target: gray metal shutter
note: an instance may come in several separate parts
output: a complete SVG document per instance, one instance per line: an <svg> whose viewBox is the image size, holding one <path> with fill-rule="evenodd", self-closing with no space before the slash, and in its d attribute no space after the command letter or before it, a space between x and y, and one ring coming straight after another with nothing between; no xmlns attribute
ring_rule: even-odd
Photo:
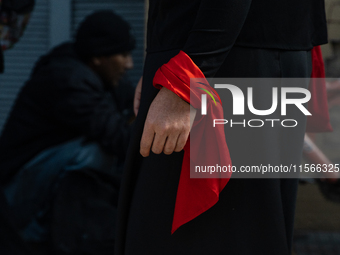
<svg viewBox="0 0 340 255"><path fill-rule="evenodd" d="M36 4L29 23L23 36L17 44L15 44L13 48L4 52L5 62L5 73L0 75L0 134L12 105L16 97L18 92L24 83L28 78L33 67L38 58L48 50L49 10L49 0L36 0Z"/></svg>
<svg viewBox="0 0 340 255"><path fill-rule="evenodd" d="M136 49L132 53L134 61L134 69L128 71L128 76L130 80L135 86L142 74L143 65L144 57L144 25L145 5L144 0L73 0L72 13L72 34L74 34L78 26L83 19L88 15L97 10L112 10L123 17L123 18L129 22L132 28L134 36L136 37L137 45Z"/></svg>

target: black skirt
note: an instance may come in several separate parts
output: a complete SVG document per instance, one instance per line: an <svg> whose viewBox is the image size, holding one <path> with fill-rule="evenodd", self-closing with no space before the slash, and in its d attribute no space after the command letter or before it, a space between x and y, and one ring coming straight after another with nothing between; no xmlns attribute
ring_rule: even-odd
<svg viewBox="0 0 340 255"><path fill-rule="evenodd" d="M298 179L231 179L220 195L220 201L206 212L181 227L171 236L171 228L177 189L183 156L182 152L169 155L158 155L152 154L146 158L142 158L139 153L139 145L145 119L150 105L158 90L152 86L152 80L157 69L178 53L177 50L148 54L146 59L141 104L129 150L120 197L116 254L136 255L141 254L174 254L178 255L183 254L205 254L280 255L286 255L291 253L296 195ZM247 129L240 131L226 132L226 138L234 166L252 165L256 162L270 162L274 164L300 164L305 126L305 117L298 114L299 128L276 131L272 131ZM233 47L217 74L216 77L311 77L311 57L309 51L288 51L237 47Z"/></svg>

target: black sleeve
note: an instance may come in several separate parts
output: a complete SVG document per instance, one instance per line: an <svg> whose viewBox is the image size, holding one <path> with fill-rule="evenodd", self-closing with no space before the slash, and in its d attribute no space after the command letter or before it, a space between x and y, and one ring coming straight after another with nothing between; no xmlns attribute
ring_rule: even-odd
<svg viewBox="0 0 340 255"><path fill-rule="evenodd" d="M247 16L251 4L251 0L202 0L200 4L196 18L185 45L183 51L188 54L195 63L202 71L206 77L213 77L215 73L216 73L234 44L241 30Z"/></svg>
<svg viewBox="0 0 340 255"><path fill-rule="evenodd" d="M58 101L54 108L53 115L58 122L77 133L79 133L90 140L98 142L103 149L111 153L118 155L123 155L126 150L130 133L130 127L128 123L128 116L119 111L111 93L96 86L93 86L88 80L75 81L71 79L67 85L62 87L58 93L60 96Z"/></svg>
<svg viewBox="0 0 340 255"><path fill-rule="evenodd" d="M133 104L135 88L132 84L127 75L125 75L120 79L119 83L112 91L113 96L115 101L118 108L121 112L125 112L129 111L131 117L134 116L133 109Z"/></svg>

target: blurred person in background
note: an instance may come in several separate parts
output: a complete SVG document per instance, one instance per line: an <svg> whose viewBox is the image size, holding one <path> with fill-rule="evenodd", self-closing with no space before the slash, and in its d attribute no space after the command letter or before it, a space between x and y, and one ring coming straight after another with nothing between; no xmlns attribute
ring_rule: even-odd
<svg viewBox="0 0 340 255"><path fill-rule="evenodd" d="M4 62L3 51L11 48L19 39L22 35L27 25L34 7L35 1L33 0L0 0L0 45L1 43L0 52L0 73L4 73Z"/></svg>
<svg viewBox="0 0 340 255"><path fill-rule="evenodd" d="M129 24L119 16L111 11L99 11L87 17L77 30L75 42L69 42L58 46L46 55L40 58L33 70L30 78L20 92L0 138L0 169L1 181L10 209L12 219L15 223L21 238L33 254L106 254L113 251L115 228L115 218L122 163L124 159L130 133L130 124L133 118L132 104L134 91L129 83L123 79L125 72L133 67L133 61L130 52L135 48L135 40L131 33Z"/></svg>

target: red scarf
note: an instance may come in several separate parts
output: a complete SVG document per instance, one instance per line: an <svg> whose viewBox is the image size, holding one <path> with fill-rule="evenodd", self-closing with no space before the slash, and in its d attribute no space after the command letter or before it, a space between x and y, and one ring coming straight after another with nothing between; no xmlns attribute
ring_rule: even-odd
<svg viewBox="0 0 340 255"><path fill-rule="evenodd" d="M306 132L328 132L332 131L332 128L330 122L327 99L326 83L325 78L325 73L324 64L321 51L321 47L317 46L312 49L312 67L311 81L309 87L311 94L311 99L308 105L308 109L312 115L307 117L307 123ZM314 78L321 78L319 79L312 79Z"/></svg>
<svg viewBox="0 0 340 255"><path fill-rule="evenodd" d="M159 68L154 77L153 85L157 88L165 87L175 93L181 98L197 109L201 108L201 94L207 94L207 115L201 117L199 110L190 133L191 139L188 140L184 148L184 155L178 187L171 233L173 233L182 225L190 221L204 212L216 204L219 198L219 194L228 182L232 173L215 174L208 176L211 178L190 178L190 171L195 171L195 166L209 166L218 164L221 166L231 166L231 161L228 148L226 143L224 131L224 125L217 125L213 128L213 119L223 119L223 111L220 98L214 89L207 82L204 75L188 55L181 51L166 64ZM192 79L190 84L190 78L199 78L197 79ZM201 176L206 177L206 175Z"/></svg>
<svg viewBox="0 0 340 255"><path fill-rule="evenodd" d="M181 98L197 109L201 109L201 95L209 92L212 96L207 96L207 116L196 117L190 135L193 138L188 140L184 148L184 155L178 187L171 233L173 233L181 226L203 213L216 204L219 198L219 194L226 185L231 177L231 173L224 173L220 175L213 175L217 178L190 178L190 171L193 171L195 166L206 166L219 164L221 166L231 166L231 161L228 148L225 140L224 125L218 125L214 128L212 124L212 119L223 119L223 111L220 98L216 92L207 82L204 75L197 66L186 53L180 50L180 53L158 69L153 80L153 85L157 88L165 87L175 93ZM307 131L312 132L332 131L329 120L325 82L324 80L311 80L310 89L312 97L308 107L313 116L308 117ZM315 47L312 51L313 66L312 77L325 77L323 62L320 47Z"/></svg>

